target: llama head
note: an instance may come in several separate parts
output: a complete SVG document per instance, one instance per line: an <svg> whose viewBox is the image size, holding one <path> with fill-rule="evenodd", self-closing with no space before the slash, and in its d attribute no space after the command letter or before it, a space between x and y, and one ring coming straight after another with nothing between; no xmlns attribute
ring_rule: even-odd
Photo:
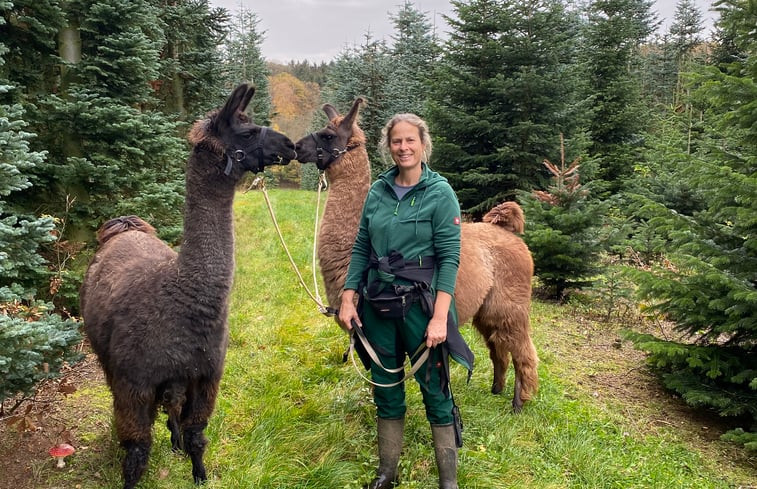
<svg viewBox="0 0 757 489"><path fill-rule="evenodd" d="M294 143L285 135L267 127L256 124L244 113L255 91L254 87L243 83L233 91L223 107L210 113L206 119L197 122L190 131L189 140L195 147L201 144L219 156L224 156L225 172L228 176L234 165L239 165L244 171L260 172L269 164L286 164L297 157L294 148Z"/></svg>
<svg viewBox="0 0 757 489"><path fill-rule="evenodd" d="M307 135L296 143L297 159L302 163L315 163L320 170L325 170L341 156L348 151L366 143L363 131L357 125L358 114L360 107L365 101L361 98L356 98L349 112L345 116L341 116L331 104L324 104L323 109L329 120L328 124L322 129Z"/></svg>

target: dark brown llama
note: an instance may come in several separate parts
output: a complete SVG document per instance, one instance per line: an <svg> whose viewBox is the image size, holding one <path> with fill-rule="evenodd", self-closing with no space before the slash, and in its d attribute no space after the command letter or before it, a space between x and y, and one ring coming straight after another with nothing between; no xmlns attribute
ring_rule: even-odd
<svg viewBox="0 0 757 489"><path fill-rule="evenodd" d="M533 264L531 254L522 239L515 234L524 232L523 210L515 202L506 202L497 206L486 215L483 223L463 223L462 228L461 259L456 285L455 298L460 324L470 320L486 342L493 366L492 394L502 393L511 355L515 371L515 384L512 405L515 412L519 412L525 402L535 394L538 388L538 356L530 335L531 331L529 318ZM363 99L357 99L346 116L340 116L332 106L327 104L323 107L330 121L325 128L306 136L296 143L298 159L302 163L313 162L326 173L330 188L318 241L319 262L331 306L338 306L349 263L352 244L357 233L362 206L368 191L371 173L363 133L357 125L357 114Z"/></svg>
<svg viewBox="0 0 757 489"><path fill-rule="evenodd" d="M255 89L241 84L233 92L223 107L196 123L188 135L193 148L186 167L186 195L183 243L178 254L157 238L152 227L136 216L121 217L106 222L98 232L99 247L87 270L80 293L80 304L87 336L101 364L113 396L114 422L118 438L126 453L123 462L124 489L131 489L138 483L147 465L152 442L151 431L159 406L168 411L172 445L175 450L183 449L191 459L194 482L199 484L207 479L203 459L206 443L204 430L215 405L228 342L228 300L234 269L234 251L232 206L236 184L247 171L258 172L272 163L287 163L296 157L293 143L284 135L253 123L244 113Z"/></svg>

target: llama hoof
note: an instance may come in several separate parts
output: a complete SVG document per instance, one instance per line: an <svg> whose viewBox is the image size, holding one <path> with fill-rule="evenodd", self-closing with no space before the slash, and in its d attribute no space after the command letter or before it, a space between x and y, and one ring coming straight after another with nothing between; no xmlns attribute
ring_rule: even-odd
<svg viewBox="0 0 757 489"><path fill-rule="evenodd" d="M513 413L517 414L523 411L523 404L525 404L525 402L521 396L517 394L513 398Z"/></svg>
<svg viewBox="0 0 757 489"><path fill-rule="evenodd" d="M498 384L495 383L492 385L491 392L493 395L497 395L501 394L503 390L503 386L498 385Z"/></svg>
<svg viewBox="0 0 757 489"><path fill-rule="evenodd" d="M203 484L207 479L205 468L204 467L196 471L194 469L193 471L194 483L197 485Z"/></svg>

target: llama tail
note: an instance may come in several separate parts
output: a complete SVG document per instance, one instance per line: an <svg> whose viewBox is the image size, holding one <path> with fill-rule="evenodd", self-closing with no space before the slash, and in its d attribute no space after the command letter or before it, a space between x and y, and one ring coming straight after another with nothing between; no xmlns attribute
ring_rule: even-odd
<svg viewBox="0 0 757 489"><path fill-rule="evenodd" d="M107 241L116 235L127 231L134 230L156 235L156 231L151 225L137 216L132 215L130 216L123 216L109 220L103 224L97 232L97 239L99 246L103 246Z"/></svg>
<svg viewBox="0 0 757 489"><path fill-rule="evenodd" d="M165 387L162 397L161 402L163 409L168 415L167 426L170 432L171 437L172 449L177 452L185 449L181 431L181 412L187 400L186 393L186 386L179 383L172 383Z"/></svg>
<svg viewBox="0 0 757 489"><path fill-rule="evenodd" d="M525 218L522 208L516 202L508 201L496 206L487 213L483 218L483 222L494 224L502 227L514 233L519 234L523 233L525 226Z"/></svg>

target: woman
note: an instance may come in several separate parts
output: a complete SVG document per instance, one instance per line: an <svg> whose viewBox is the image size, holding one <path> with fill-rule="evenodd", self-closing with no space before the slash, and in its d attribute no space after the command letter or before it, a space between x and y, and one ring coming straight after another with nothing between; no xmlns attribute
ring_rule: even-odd
<svg viewBox="0 0 757 489"><path fill-rule="evenodd" d="M373 382L381 385L374 388L374 399L377 409L379 464L376 477L365 488L382 489L398 485L398 465L402 444L406 405L402 371L393 373L386 370L402 366L407 354L414 363L419 346L424 343L430 350L429 357L414 375L421 389L427 417L431 425L439 477L439 488L457 489L457 448L461 445L459 419L449 386L448 354L471 370L474 357L458 333L453 297L460 255L460 210L456 195L446 180L426 165L433 146L426 123L415 114L398 114L387 123L382 132L381 148L389 153L396 165L381 175L372 186L364 204L359 231L354 244L338 318L345 328L352 329L353 322L361 327L381 362L369 361ZM362 295L359 315L354 304L355 294Z"/></svg>

